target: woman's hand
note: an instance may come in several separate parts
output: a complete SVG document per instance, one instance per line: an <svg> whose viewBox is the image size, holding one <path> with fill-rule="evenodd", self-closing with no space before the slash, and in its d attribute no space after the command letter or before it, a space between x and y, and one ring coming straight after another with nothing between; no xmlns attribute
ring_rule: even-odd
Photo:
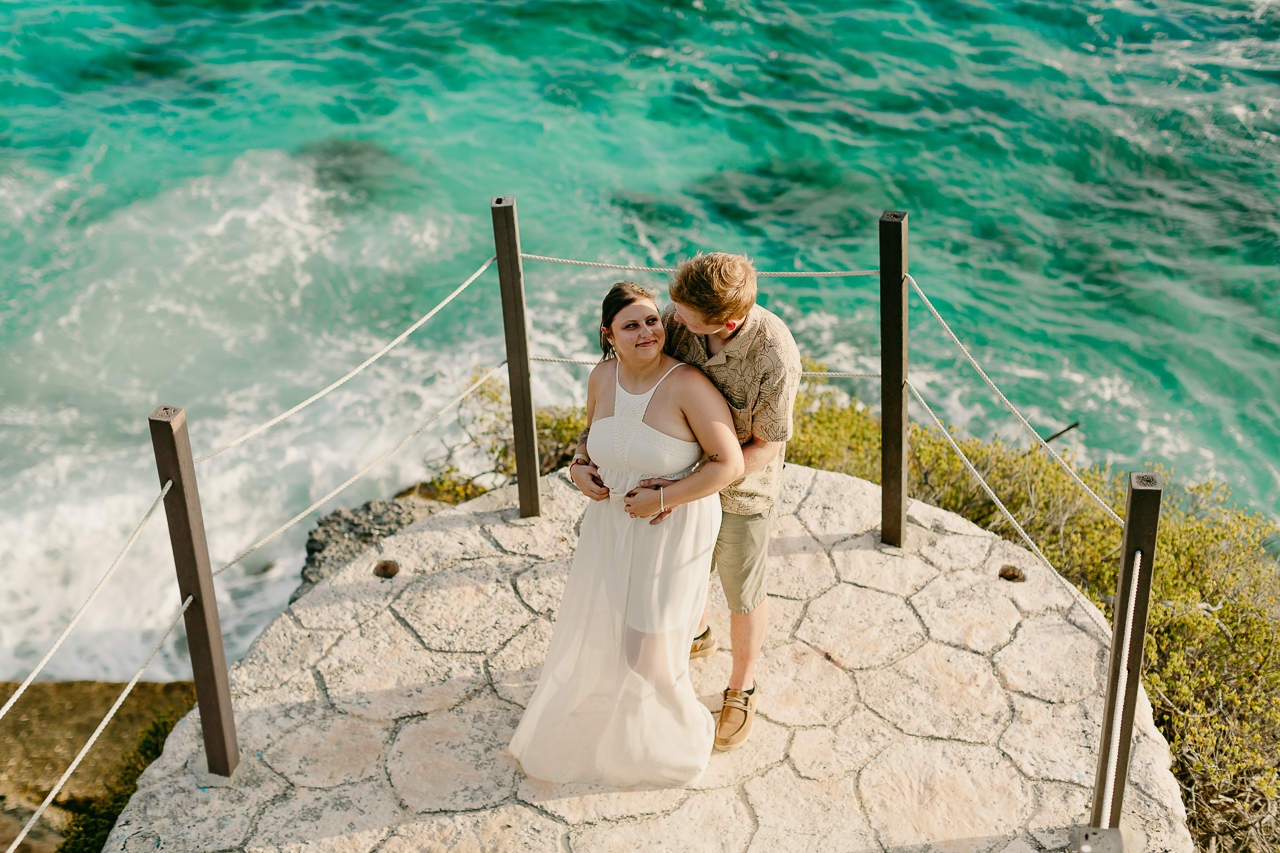
<svg viewBox="0 0 1280 853"><path fill-rule="evenodd" d="M606 500L610 497L610 492L597 473L598 469L594 463L587 462L572 465L569 472L570 478L583 494L594 501Z"/></svg>
<svg viewBox="0 0 1280 853"><path fill-rule="evenodd" d="M659 514L663 508L663 499L661 487L647 488L637 488L625 494L624 506L629 515L634 518L645 518Z"/></svg>
<svg viewBox="0 0 1280 853"><path fill-rule="evenodd" d="M660 478L651 478L647 479L643 479L638 483L638 488L643 489L669 485L672 481ZM664 509L652 517L650 521L651 525L660 523L670 516L674 512L675 507L668 504Z"/></svg>

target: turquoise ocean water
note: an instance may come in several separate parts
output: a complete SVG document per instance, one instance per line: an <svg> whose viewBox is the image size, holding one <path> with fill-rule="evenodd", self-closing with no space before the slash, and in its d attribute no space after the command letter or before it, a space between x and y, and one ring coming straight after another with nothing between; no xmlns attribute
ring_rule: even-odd
<svg viewBox="0 0 1280 853"><path fill-rule="evenodd" d="M1275 515L1280 505L1280 3L1260 2L888 0L865 2L504 2L30 2L0 5L0 679L24 675L103 573L157 491L145 417L160 403L185 407L197 455L242 433L335 379L437 302L492 253L488 197L516 193L525 252L663 266L700 248L748 252L764 270L876 267L876 219L885 208L910 212L911 270L1001 386L1045 435L1079 419L1066 441L1084 462L1171 465L1179 482L1229 479L1238 499ZM406 434L501 350L496 278L492 271L405 346L304 414L198 468L215 567L299 511ZM49 672L57 678L128 678L178 604L163 522L154 523ZM839 370L877 366L877 279L763 279L766 305L789 321L803 350ZM930 400L971 435L1017 438L1018 430L917 304L912 315L912 370ZM284 605L303 560L305 523L218 580L228 647L233 658ZM536 354L590 356L593 314L611 273L526 263ZM413 483L444 444L426 435L338 499L354 505ZM581 401L580 368L537 366L538 405ZM155 679L188 677L179 637L147 673ZM873 383L845 387L875 405Z"/></svg>

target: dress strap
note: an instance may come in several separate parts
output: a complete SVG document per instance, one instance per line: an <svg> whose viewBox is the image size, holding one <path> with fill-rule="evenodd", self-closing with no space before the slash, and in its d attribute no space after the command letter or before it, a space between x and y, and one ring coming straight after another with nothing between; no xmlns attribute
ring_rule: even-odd
<svg viewBox="0 0 1280 853"><path fill-rule="evenodd" d="M615 368L615 388L630 397L638 399L642 399L647 403L661 383L676 369L686 364L682 362L679 362L668 370L648 391L641 394L634 394L622 388L620 382L620 365Z"/></svg>
<svg viewBox="0 0 1280 853"><path fill-rule="evenodd" d="M668 375L678 368L686 365L682 362L679 362L668 370L649 391L648 393L650 396Z"/></svg>

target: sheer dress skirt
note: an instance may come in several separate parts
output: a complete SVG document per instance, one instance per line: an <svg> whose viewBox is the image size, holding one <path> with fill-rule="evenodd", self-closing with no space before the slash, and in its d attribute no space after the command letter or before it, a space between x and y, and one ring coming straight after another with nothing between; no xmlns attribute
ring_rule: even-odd
<svg viewBox="0 0 1280 853"><path fill-rule="evenodd" d="M540 680L509 747L529 776L553 782L583 782L614 786L644 785L679 786L694 784L705 770L712 748L714 728L711 712L698 701L689 677L689 650L705 601L712 551L722 518L718 494L681 506L664 522L652 526L647 519L631 519L624 509L623 496L647 475L623 468L601 468L599 473L612 494L609 499L588 505Z"/></svg>

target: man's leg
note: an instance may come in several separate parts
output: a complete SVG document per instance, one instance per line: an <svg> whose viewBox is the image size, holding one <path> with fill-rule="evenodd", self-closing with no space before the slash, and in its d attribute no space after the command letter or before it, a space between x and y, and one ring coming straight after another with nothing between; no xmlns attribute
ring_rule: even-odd
<svg viewBox="0 0 1280 853"><path fill-rule="evenodd" d="M736 749L744 743L751 732L758 695L754 683L754 671L760 656L768 621L767 584L767 548L771 522L771 512L747 516L725 514L713 556L729 606L733 667L716 729L715 748L722 751Z"/></svg>
<svg viewBox="0 0 1280 853"><path fill-rule="evenodd" d="M768 597L747 614L730 613L730 631L733 665L728 685L730 689L741 691L751 690L754 686L754 671L760 657L767 627L768 613Z"/></svg>

